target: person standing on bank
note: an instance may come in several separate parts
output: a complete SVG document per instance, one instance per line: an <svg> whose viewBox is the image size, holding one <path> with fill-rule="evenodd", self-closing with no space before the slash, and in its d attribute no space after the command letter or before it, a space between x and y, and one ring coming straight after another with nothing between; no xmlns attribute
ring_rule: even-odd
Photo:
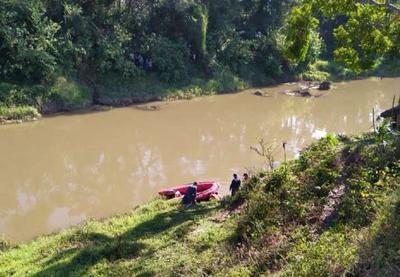
<svg viewBox="0 0 400 277"><path fill-rule="evenodd" d="M233 179L230 186L231 195L234 196L239 189L239 188L241 184L241 182L236 173L234 174L233 175Z"/></svg>
<svg viewBox="0 0 400 277"><path fill-rule="evenodd" d="M182 204L187 208L194 206L195 206L196 202L197 188L197 182L194 182L193 184L189 186L182 200Z"/></svg>

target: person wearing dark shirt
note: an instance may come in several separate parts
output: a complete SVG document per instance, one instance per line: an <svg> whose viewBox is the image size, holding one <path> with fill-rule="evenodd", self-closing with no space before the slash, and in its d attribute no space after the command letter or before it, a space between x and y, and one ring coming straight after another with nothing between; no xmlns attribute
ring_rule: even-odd
<svg viewBox="0 0 400 277"><path fill-rule="evenodd" d="M238 174L233 174L234 179L232 181L230 187L231 195L234 196L239 189L239 188L241 184L241 182L237 175Z"/></svg>
<svg viewBox="0 0 400 277"><path fill-rule="evenodd" d="M185 205L186 208L188 208L195 205L196 204L197 186L197 182L194 182L193 184L189 186L182 200L182 204Z"/></svg>

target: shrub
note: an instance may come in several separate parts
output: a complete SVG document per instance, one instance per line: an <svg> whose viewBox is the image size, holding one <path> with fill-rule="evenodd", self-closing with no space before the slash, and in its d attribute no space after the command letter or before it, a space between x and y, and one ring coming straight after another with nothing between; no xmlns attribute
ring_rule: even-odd
<svg viewBox="0 0 400 277"><path fill-rule="evenodd" d="M239 35L235 33L232 40L229 43L222 53L221 58L223 62L228 64L231 69L236 73L240 73L242 67L252 64L254 61L254 54L251 49L253 45L253 41L249 40L245 40L241 39Z"/></svg>
<svg viewBox="0 0 400 277"><path fill-rule="evenodd" d="M306 81L316 81L320 82L325 81L328 79L329 79L330 75L329 73L321 71L314 71L310 70L303 73L302 72L301 79L302 79Z"/></svg>
<svg viewBox="0 0 400 277"><path fill-rule="evenodd" d="M18 107L0 107L0 123L2 118L2 120L30 120L39 118L41 116L39 112L38 112L36 108L29 106L20 106Z"/></svg>
<svg viewBox="0 0 400 277"><path fill-rule="evenodd" d="M314 63L309 65L308 70L303 75L304 80L310 80L323 81L329 78L342 80L343 79L349 79L354 78L358 75L352 71L333 61L318 60Z"/></svg>
<svg viewBox="0 0 400 277"><path fill-rule="evenodd" d="M11 105L22 101L20 100L26 98L21 88L13 84L4 82L0 82L0 103L4 105Z"/></svg>
<svg viewBox="0 0 400 277"><path fill-rule="evenodd" d="M0 82L0 105L9 106L37 106L41 99L45 98L49 90L43 85L30 85L25 86L13 84L5 82Z"/></svg>
<svg viewBox="0 0 400 277"><path fill-rule="evenodd" d="M237 232L239 240L249 243L266 236L276 231L276 227L302 220L304 213L304 209L302 201L298 196L296 188L300 186L291 171L291 165L288 164L289 170L282 166L268 173L263 182L255 184L251 181L251 187L249 191L244 190L244 199L247 199L247 205L245 210L238 222Z"/></svg>
<svg viewBox="0 0 400 277"><path fill-rule="evenodd" d="M337 158L337 147L339 143L338 139L331 135L328 136L313 144L304 151L300 157L296 165L299 178L301 179L307 188L304 192L313 196L322 196L328 193L338 176L338 169L336 165Z"/></svg>
<svg viewBox="0 0 400 277"><path fill-rule="evenodd" d="M2 251L6 251L12 247L12 246L11 242L1 237L0 238L0 254Z"/></svg>
<svg viewBox="0 0 400 277"><path fill-rule="evenodd" d="M140 76L140 70L136 67L134 63L127 58L127 54L129 50L127 46L131 39L130 35L123 27L119 25L115 25L112 32L101 38L99 42L99 46L97 50L97 55L98 71L101 76L105 76L111 73L117 74L124 79L128 79Z"/></svg>
<svg viewBox="0 0 400 277"><path fill-rule="evenodd" d="M219 72L218 72L213 80L215 82L207 84L207 89L211 91L218 92L237 91L235 90L242 89L249 86L248 84L247 84L237 76L232 73L228 68L224 68Z"/></svg>
<svg viewBox="0 0 400 277"><path fill-rule="evenodd" d="M58 44L57 35L56 35L60 28L59 24L52 21L45 15L45 8L40 1L2 1L0 7L0 39L1 43L0 54L0 79L27 84L39 84L46 80L53 75L56 69L56 49Z"/></svg>
<svg viewBox="0 0 400 277"><path fill-rule="evenodd" d="M81 109L89 106L92 102L92 97L89 90L86 86L78 84L63 77L59 77L51 88L50 93L49 99L51 103L56 105L58 110L70 111L76 109Z"/></svg>
<svg viewBox="0 0 400 277"><path fill-rule="evenodd" d="M352 143L355 145L350 145L348 151L348 159L352 162L351 167L348 167L347 178L348 191L345 196L339 211L339 219L357 228L365 226L375 220L375 215L387 195L396 188L397 183L392 181L392 178L399 177L400 165L398 162L400 155L398 151L399 145L398 135L387 132L384 123L379 129L378 133L376 133L356 139Z"/></svg>
<svg viewBox="0 0 400 277"><path fill-rule="evenodd" d="M156 70L163 81L171 83L172 82L179 82L184 81L188 79L188 66L190 58L190 52L188 47L183 40L173 41L167 38L163 37L157 37L151 39L152 57L154 64Z"/></svg>

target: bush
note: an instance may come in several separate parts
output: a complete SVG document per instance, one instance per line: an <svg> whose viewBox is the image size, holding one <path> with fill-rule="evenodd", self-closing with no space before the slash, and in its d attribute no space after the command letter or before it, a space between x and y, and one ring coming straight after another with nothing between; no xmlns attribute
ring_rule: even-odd
<svg viewBox="0 0 400 277"><path fill-rule="evenodd" d="M357 228L365 226L375 220L375 215L377 211L382 205L382 200L397 187L397 183L391 179L399 176L400 168L399 157L400 159L399 146L399 136L386 130L386 125L385 123L379 127L379 132L354 140L347 150L347 159L351 159L352 163L347 177L348 191L344 198L341 206L339 210L339 218L344 222Z"/></svg>
<svg viewBox="0 0 400 277"><path fill-rule="evenodd" d="M151 42L152 53L151 55L154 62L154 66L160 77L162 81L169 82L181 82L187 80L189 75L187 70L189 70L188 65L190 62L190 52L188 47L183 40L173 41L167 38L163 37L157 37L155 38L150 38Z"/></svg>
<svg viewBox="0 0 400 277"><path fill-rule="evenodd" d="M302 153L296 165L297 167L298 175L304 183L306 188L305 193L309 194L312 196L322 196L327 194L338 177L338 169L336 163L338 158L337 155L337 147L339 143L338 139L331 135L328 136L313 144Z"/></svg>
<svg viewBox="0 0 400 277"><path fill-rule="evenodd" d="M9 240L5 239L2 237L0 237L0 254L2 251L6 251L10 249L11 247L12 249L12 244Z"/></svg>
<svg viewBox="0 0 400 277"><path fill-rule="evenodd" d="M248 87L249 85L234 74L226 67L222 68L220 68L220 70L216 73L214 78L206 83L206 90L216 92L223 92L234 91Z"/></svg>
<svg viewBox="0 0 400 277"><path fill-rule="evenodd" d="M339 79L339 80L356 78L357 74L352 71L333 61L318 60L314 63L309 65L307 71L303 73L303 79L308 80L324 81L327 79Z"/></svg>
<svg viewBox="0 0 400 277"><path fill-rule="evenodd" d="M18 107L0 107L0 122L3 120L31 120L39 118L41 116L39 112L38 112L36 108L28 106L20 106Z"/></svg>
<svg viewBox="0 0 400 277"><path fill-rule="evenodd" d="M0 103L4 105L11 105L15 103L15 104L19 102L26 97L23 92L23 90L19 87L13 84L4 82L0 82Z"/></svg>
<svg viewBox="0 0 400 277"><path fill-rule="evenodd" d="M336 165L339 141L333 135L328 136L313 144L309 148L302 152L299 160L292 161L283 166L266 173L264 177L259 176L264 181L253 184L251 181L251 190L246 189L243 198L248 200L247 206L238 223L237 235L240 240L246 242L250 242L261 238L273 232L276 226L281 226L289 223L304 222L305 216L311 207L319 204L325 201L339 174L339 169Z"/></svg>
<svg viewBox="0 0 400 277"><path fill-rule="evenodd" d="M251 183L250 191L246 191L242 198L247 199L247 205L243 213L238 222L237 232L239 240L243 242L250 243L276 232L277 226L282 226L289 223L302 220L304 212L304 204L297 193L298 183L291 171L291 164L288 164L289 169L286 170L284 165L266 174L262 183L255 184Z"/></svg>
<svg viewBox="0 0 400 277"><path fill-rule="evenodd" d="M128 79L140 76L141 73L138 67L136 67L134 63L127 58L127 54L129 50L127 46L131 39L130 34L122 27L118 25L112 27L115 29L106 36L103 36L99 42L99 46L97 50L97 59L98 67L97 69L101 77L102 76L106 76L111 73L117 74L124 79Z"/></svg>
<svg viewBox="0 0 400 277"><path fill-rule="evenodd" d="M5 82L0 82L0 105L9 106L37 106L41 99L45 98L48 92L48 88L43 85L34 85L26 86L13 84Z"/></svg>
<svg viewBox="0 0 400 277"><path fill-rule="evenodd" d="M219 58L223 64L227 64L235 73L241 73L243 67L254 64L254 54L252 49L254 42L251 40L245 40L240 37L238 33L232 33L233 37L231 41L230 40L225 49L221 52L221 56Z"/></svg>
<svg viewBox="0 0 400 277"><path fill-rule="evenodd" d="M302 79L306 81L315 81L322 82L327 80L328 78L329 80L330 75L329 73L321 71L314 71L310 70L303 73L302 72L301 79Z"/></svg>
<svg viewBox="0 0 400 277"><path fill-rule="evenodd" d="M78 84L63 77L59 77L51 88L50 91L49 101L44 106L55 105L57 110L68 111L85 108L89 106L92 102L92 98L91 94L89 90L86 86Z"/></svg>
<svg viewBox="0 0 400 277"><path fill-rule="evenodd" d="M39 84L48 79L53 75L57 68L56 61L56 50L58 43L56 35L60 28L59 24L52 21L45 15L45 8L40 1L1 1L0 10L0 39L1 43L0 54L0 79L9 80L23 84Z"/></svg>

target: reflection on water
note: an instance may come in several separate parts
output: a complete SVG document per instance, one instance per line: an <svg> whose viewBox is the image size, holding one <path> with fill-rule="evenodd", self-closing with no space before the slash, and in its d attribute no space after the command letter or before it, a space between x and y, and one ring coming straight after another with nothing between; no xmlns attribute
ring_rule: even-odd
<svg viewBox="0 0 400 277"><path fill-rule="evenodd" d="M70 215L71 208L65 207L61 207L63 208L55 208L51 213L48 218L47 227L47 229L52 230L61 228L65 228L69 226L77 224L81 222L86 219L86 217L83 213L78 215Z"/></svg>
<svg viewBox="0 0 400 277"><path fill-rule="evenodd" d="M371 79L337 84L335 89L319 98L301 98L282 95L278 92L288 89L289 84L267 89L273 97L256 97L249 91L235 94L202 98L194 100L160 104L162 110L155 112L141 111L132 107L112 110L107 112L78 115L52 117L33 123L0 127L0 233L17 241L29 239L37 235L50 232L75 224L92 217L103 217L124 211L155 196L158 189L196 180L213 179L225 184L229 181L232 171L242 172L246 166L259 165L263 162L250 148L261 138L268 142L280 146L283 141L287 141L287 148L292 158L310 141L324 136L329 132L350 134L370 130L372 107L382 110L390 106L393 95L400 84L400 79ZM276 159L282 158L279 146Z"/></svg>

